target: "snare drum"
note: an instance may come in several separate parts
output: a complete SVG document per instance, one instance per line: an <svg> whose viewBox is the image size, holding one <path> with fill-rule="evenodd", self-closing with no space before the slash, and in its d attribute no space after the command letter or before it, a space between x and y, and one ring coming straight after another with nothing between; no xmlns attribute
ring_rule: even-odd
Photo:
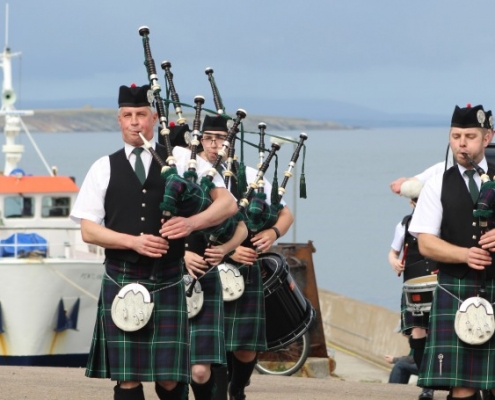
<svg viewBox="0 0 495 400"><path fill-rule="evenodd" d="M438 282L436 274L429 275L410 279L404 282L403 290L405 295L407 310L411 312L415 316L420 316L430 311L434 292Z"/></svg>
<svg viewBox="0 0 495 400"><path fill-rule="evenodd" d="M281 348L286 347L308 331L315 318L315 311L310 302L304 297L289 271L288 265L284 257L277 253L262 253L258 258L260 265L264 291L265 300L266 324L266 331L268 351L272 351Z"/></svg>

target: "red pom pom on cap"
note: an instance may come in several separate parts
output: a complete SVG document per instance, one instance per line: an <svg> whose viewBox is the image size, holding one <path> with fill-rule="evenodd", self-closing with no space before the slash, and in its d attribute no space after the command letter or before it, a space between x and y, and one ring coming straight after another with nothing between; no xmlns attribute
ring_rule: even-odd
<svg viewBox="0 0 495 400"><path fill-rule="evenodd" d="M471 106L472 108L471 103L467 103L466 107L469 108L471 108Z"/></svg>
<svg viewBox="0 0 495 400"><path fill-rule="evenodd" d="M174 123L176 122L170 121L169 126L170 128L175 127L176 124Z"/></svg>
<svg viewBox="0 0 495 400"><path fill-rule="evenodd" d="M130 86L131 88L135 88L137 85L134 83L133 82Z"/></svg>

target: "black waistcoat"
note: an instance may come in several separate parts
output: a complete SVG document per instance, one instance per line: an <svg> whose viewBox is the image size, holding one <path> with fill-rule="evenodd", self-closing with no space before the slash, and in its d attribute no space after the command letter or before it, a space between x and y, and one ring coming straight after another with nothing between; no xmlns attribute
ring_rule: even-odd
<svg viewBox="0 0 495 400"><path fill-rule="evenodd" d="M115 231L132 235L149 234L157 235L161 226L162 213L159 206L164 194L164 182L160 175L160 167L157 162L153 160L146 180L142 186L127 158L123 148L109 156L111 169L110 179L105 198L105 226ZM106 258L143 264L151 264L154 259L140 255L133 250L105 249ZM169 240L170 247L167 254L162 257L163 262L180 259L184 254L184 239ZM163 146L157 144L156 149L161 158L166 159L166 152Z"/></svg>
<svg viewBox="0 0 495 400"><path fill-rule="evenodd" d="M417 238L410 234L409 229L409 225L413 215L412 213L404 217L402 221L402 225L405 229L404 242L404 252L406 253L405 262L405 268L403 276L404 281L418 277L430 275L434 273L437 268L437 262L421 255Z"/></svg>
<svg viewBox="0 0 495 400"><path fill-rule="evenodd" d="M443 209L440 237L449 243L463 247L474 247L478 246L480 231L478 220L473 217L473 211L476 205L473 204L469 191L461 174L457 166L453 166L444 173L441 194L441 201ZM449 264L439 262L438 265L441 271L457 278L463 278L470 269L466 263ZM495 262L492 261L492 265L486 268L487 278L492 280L495 276ZM488 166L488 175L493 177L495 168L490 163Z"/></svg>

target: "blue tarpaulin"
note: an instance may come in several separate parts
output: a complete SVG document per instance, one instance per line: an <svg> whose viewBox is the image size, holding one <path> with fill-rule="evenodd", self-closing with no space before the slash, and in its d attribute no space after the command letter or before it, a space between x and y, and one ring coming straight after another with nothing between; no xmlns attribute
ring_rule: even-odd
<svg viewBox="0 0 495 400"><path fill-rule="evenodd" d="M35 233L16 233L5 239L0 240L0 257L19 257L26 256L28 252L36 251L45 255L47 251L47 240Z"/></svg>

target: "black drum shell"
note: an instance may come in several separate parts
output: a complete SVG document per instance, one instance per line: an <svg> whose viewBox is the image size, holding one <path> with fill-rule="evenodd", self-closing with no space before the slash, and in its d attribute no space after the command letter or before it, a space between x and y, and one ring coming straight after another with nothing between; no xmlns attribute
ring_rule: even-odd
<svg viewBox="0 0 495 400"><path fill-rule="evenodd" d="M288 264L283 256L277 253L264 253L259 256L260 267L263 280L263 284L265 300L265 310L267 345L269 352L287 346L305 333L309 329L315 318L315 311L310 302L303 295L294 279L290 273Z"/></svg>

